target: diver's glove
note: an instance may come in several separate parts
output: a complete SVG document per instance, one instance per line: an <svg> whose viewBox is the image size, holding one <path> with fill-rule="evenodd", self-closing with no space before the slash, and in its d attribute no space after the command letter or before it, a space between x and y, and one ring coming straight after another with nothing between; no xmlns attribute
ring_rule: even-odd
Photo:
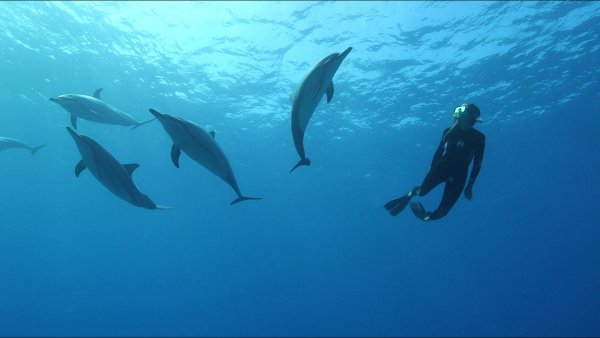
<svg viewBox="0 0 600 338"><path fill-rule="evenodd" d="M470 200L472 199L472 195L473 181L471 180L470 179L464 191L465 198L468 200Z"/></svg>

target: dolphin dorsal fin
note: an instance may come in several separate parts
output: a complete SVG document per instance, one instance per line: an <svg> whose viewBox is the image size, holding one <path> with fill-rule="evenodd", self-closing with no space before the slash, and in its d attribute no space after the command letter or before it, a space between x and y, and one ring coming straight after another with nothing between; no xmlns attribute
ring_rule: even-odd
<svg viewBox="0 0 600 338"><path fill-rule="evenodd" d="M86 168L86 165L83 160L80 160L77 164L75 168L75 173L76 177L79 177L80 173Z"/></svg>
<svg viewBox="0 0 600 338"><path fill-rule="evenodd" d="M131 176L134 171L139 167L139 164L135 163L131 163L133 164L123 164L124 169L127 171L130 176Z"/></svg>
<svg viewBox="0 0 600 338"><path fill-rule="evenodd" d="M101 100L101 92L103 89L104 88L100 88L98 89L94 92L93 97L99 100Z"/></svg>
<svg viewBox="0 0 600 338"><path fill-rule="evenodd" d="M209 133L214 139L216 134L215 132L216 131L210 131Z"/></svg>
<svg viewBox="0 0 600 338"><path fill-rule="evenodd" d="M327 102L328 104L331 100L333 96L334 92L334 86L332 81L329 87L328 87L326 91L327 97Z"/></svg>

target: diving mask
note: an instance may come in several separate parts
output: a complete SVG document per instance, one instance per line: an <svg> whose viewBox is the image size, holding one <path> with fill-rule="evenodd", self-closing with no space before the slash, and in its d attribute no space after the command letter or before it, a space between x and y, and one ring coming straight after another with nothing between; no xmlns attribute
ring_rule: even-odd
<svg viewBox="0 0 600 338"><path fill-rule="evenodd" d="M453 118L454 120L458 120L467 110L468 106L467 104L463 104L460 106L456 107L453 114ZM478 114L477 116L474 116L476 122L482 122L482 119L481 119Z"/></svg>

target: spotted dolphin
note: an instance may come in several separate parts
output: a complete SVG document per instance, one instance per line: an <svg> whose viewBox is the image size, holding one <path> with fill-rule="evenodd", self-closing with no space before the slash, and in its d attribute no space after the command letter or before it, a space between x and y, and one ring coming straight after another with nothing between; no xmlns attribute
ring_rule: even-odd
<svg viewBox="0 0 600 338"><path fill-rule="evenodd" d="M138 168L139 164L121 164L106 150L95 141L87 136L78 134L69 127L66 128L73 138L81 155L82 159L75 167L75 175L78 177L83 170L87 168L97 180L116 196L136 206L151 209L170 209L167 207L156 205L148 196L139 191L133 181L131 176L134 170Z"/></svg>
<svg viewBox="0 0 600 338"><path fill-rule="evenodd" d="M51 101L56 103L69 112L71 116L71 123L74 129L77 129L77 119L79 118L95 122L114 125L132 126L136 128L146 123L154 120L154 119L142 122L136 121L133 117L102 101L100 93L104 89L100 88L94 92L93 97L79 94L69 94L61 95L55 98L50 98Z"/></svg>
<svg viewBox="0 0 600 338"><path fill-rule="evenodd" d="M42 145L35 147L28 145L23 142L19 140L10 138L0 137L0 151L12 148L22 148L30 150L32 155L36 154L38 150L46 146L47 145Z"/></svg>
<svg viewBox="0 0 600 338"><path fill-rule="evenodd" d="M291 98L292 102L292 106L291 129L295 147L300 157L300 161L289 171L291 172L303 165L310 166L311 162L305 155L304 142L304 136L306 128L317 106L325 93L327 96L327 103L331 102L334 92L334 88L332 79L342 62L353 48L349 47L344 52L331 54L322 59L304 78Z"/></svg>
<svg viewBox="0 0 600 338"><path fill-rule="evenodd" d="M171 151L171 158L175 166L179 169L179 159L182 150L192 159L206 168L224 181L232 187L238 197L230 203L232 205L239 202L247 200L257 200L261 198L243 196L237 182L230 164L222 149L215 140L215 134L213 130L209 133L198 125L188 120L179 117L161 113L153 109L148 110L154 115L162 125L173 141L173 145Z"/></svg>

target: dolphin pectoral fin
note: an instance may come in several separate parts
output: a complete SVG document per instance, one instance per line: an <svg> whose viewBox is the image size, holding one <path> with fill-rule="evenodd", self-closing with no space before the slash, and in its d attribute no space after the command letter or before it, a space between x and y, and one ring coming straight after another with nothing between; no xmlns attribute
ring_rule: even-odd
<svg viewBox="0 0 600 338"><path fill-rule="evenodd" d="M46 146L47 145L41 145L36 147L35 147L31 149L31 154L34 155L38 152L37 151Z"/></svg>
<svg viewBox="0 0 600 338"><path fill-rule="evenodd" d="M155 120L157 119L155 118L151 119L146 121L140 122L134 125L133 125L131 129L135 129L139 127Z"/></svg>
<svg viewBox="0 0 600 338"><path fill-rule="evenodd" d="M156 205L155 209L160 210L166 210L173 209L173 207L166 206L160 205Z"/></svg>
<svg viewBox="0 0 600 338"><path fill-rule="evenodd" d="M71 116L71 123L74 129L77 129L77 116L73 114Z"/></svg>
<svg viewBox="0 0 600 338"><path fill-rule="evenodd" d="M294 92L292 93L291 93L289 97L290 103L293 103L294 102L295 92Z"/></svg>
<svg viewBox="0 0 600 338"><path fill-rule="evenodd" d="M290 171L290 173L299 167L304 165L309 166L310 166L311 162L310 159L306 158L302 158Z"/></svg>
<svg viewBox="0 0 600 338"><path fill-rule="evenodd" d="M93 97L99 100L101 100L101 92L103 89L104 88L100 88L98 89L94 92Z"/></svg>
<svg viewBox="0 0 600 338"><path fill-rule="evenodd" d="M130 176L131 176L134 171L139 167L139 164L135 163L131 163L133 164L123 164L123 166Z"/></svg>
<svg viewBox="0 0 600 338"><path fill-rule="evenodd" d="M229 204L232 205L233 205L240 202L248 200L260 200L263 198L253 197L240 196L234 200Z"/></svg>
<svg viewBox="0 0 600 338"><path fill-rule="evenodd" d="M332 81L329 87L328 87L326 91L327 97L327 103L331 103L330 102L333 96L334 92L334 86Z"/></svg>
<svg viewBox="0 0 600 338"><path fill-rule="evenodd" d="M83 160L82 160L78 162L75 168L75 173L76 177L79 177L80 173L86 168L86 166Z"/></svg>
<svg viewBox="0 0 600 338"><path fill-rule="evenodd" d="M171 157L174 164L178 169L179 167L179 160L181 153L181 149L174 144L172 147L171 152Z"/></svg>
<svg viewBox="0 0 600 338"><path fill-rule="evenodd" d="M210 131L209 133L214 139L216 134L215 132L216 131Z"/></svg>

